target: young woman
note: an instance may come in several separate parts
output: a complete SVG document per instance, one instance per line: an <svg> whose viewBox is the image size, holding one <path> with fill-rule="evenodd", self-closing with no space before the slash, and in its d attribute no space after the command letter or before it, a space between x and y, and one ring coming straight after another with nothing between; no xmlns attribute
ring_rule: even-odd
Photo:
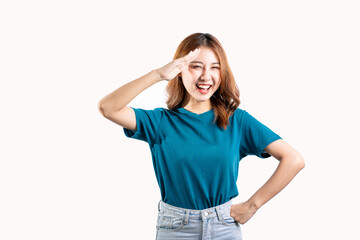
<svg viewBox="0 0 360 240"><path fill-rule="evenodd" d="M285 187L305 165L302 156L279 136L244 110L239 108L239 91L220 42L209 33L194 33L184 39L177 48L173 61L162 67L151 71L145 75L124 85L103 98L99 103L99 109L103 116L123 127L124 133L127 137L148 142L151 150L153 165L161 193L158 209L157 230L156 239L242 239L241 224L246 223L257 211L262 206ZM236 184L240 159L248 155L255 155L261 158L274 157L279 160L279 165L268 181L245 202L233 205L231 199L239 195ZM142 91L160 81L168 81L167 88L168 99L166 103L168 108L156 108L148 110L126 106Z"/></svg>

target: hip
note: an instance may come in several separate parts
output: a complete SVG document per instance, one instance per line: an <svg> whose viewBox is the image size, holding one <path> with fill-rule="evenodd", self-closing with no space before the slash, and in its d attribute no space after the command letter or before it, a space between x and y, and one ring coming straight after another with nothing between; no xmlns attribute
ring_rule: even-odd
<svg viewBox="0 0 360 240"><path fill-rule="evenodd" d="M242 235L240 223L230 216L230 208L232 204L232 200L217 206L201 210L186 209L170 205L160 200L158 206L158 213L156 229L156 240L167 239L203 239L201 240L210 239L215 239L220 240L225 239L242 240Z"/></svg>

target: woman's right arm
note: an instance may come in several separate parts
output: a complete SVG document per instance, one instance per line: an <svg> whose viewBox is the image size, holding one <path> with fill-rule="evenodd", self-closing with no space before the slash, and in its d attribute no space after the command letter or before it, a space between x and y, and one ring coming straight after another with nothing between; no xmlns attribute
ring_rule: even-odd
<svg viewBox="0 0 360 240"><path fill-rule="evenodd" d="M158 82L164 80L169 81L182 71L185 70L190 61L194 59L198 56L200 49L195 49L195 50L180 58L174 60L162 67L151 71L145 75L124 85L101 99L98 105L99 110L104 117L128 129L136 131L136 116L134 110L127 106L136 96L149 87Z"/></svg>
<svg viewBox="0 0 360 240"><path fill-rule="evenodd" d="M127 106L133 99L143 91L154 84L162 80L157 69L155 69L146 74L145 75L126 84L117 89L100 100L98 107L101 114L108 119L128 129L136 131L136 120L135 113L133 109Z"/></svg>

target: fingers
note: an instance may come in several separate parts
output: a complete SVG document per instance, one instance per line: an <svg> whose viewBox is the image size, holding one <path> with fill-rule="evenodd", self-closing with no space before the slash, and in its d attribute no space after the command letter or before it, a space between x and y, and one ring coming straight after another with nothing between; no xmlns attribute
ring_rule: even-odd
<svg viewBox="0 0 360 240"><path fill-rule="evenodd" d="M200 48L196 48L195 50L191 51L186 55L184 56L182 60L186 62L187 63L192 60L196 58L199 54L201 50Z"/></svg>
<svg viewBox="0 0 360 240"><path fill-rule="evenodd" d="M185 62L181 62L178 67L179 67L180 71L182 72L186 67L186 63Z"/></svg>
<svg viewBox="0 0 360 240"><path fill-rule="evenodd" d="M195 50L191 51L186 55L178 59L177 63L177 67L182 71L185 69L186 65L188 65L190 61L191 61L196 58L199 54L201 50L200 48L196 48Z"/></svg>

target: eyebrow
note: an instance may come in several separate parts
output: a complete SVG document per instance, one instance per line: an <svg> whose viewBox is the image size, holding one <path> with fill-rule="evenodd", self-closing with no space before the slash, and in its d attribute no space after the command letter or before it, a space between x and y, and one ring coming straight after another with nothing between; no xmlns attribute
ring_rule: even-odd
<svg viewBox="0 0 360 240"><path fill-rule="evenodd" d="M199 63L204 64L200 61L193 61L191 62L189 63ZM221 64L218 62L214 62L211 64Z"/></svg>

